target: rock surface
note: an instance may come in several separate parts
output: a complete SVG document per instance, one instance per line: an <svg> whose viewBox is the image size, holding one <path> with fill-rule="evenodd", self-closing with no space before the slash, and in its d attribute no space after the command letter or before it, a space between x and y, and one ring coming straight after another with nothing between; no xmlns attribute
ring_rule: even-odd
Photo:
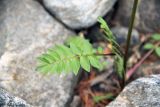
<svg viewBox="0 0 160 107"><path fill-rule="evenodd" d="M111 30L115 36L117 40L118 43L122 45L126 43L128 31L128 28L127 27L117 26L115 28L114 26ZM138 31L135 29L133 29L131 39L131 45L137 45L135 44L139 43L140 40Z"/></svg>
<svg viewBox="0 0 160 107"><path fill-rule="evenodd" d="M107 106L105 107L160 107L160 75L152 75L152 76L141 78L134 81L124 88L124 89L116 99Z"/></svg>
<svg viewBox="0 0 160 107"><path fill-rule="evenodd" d="M49 15L43 8L39 3L33 0L1 0L0 3L0 37L1 41L4 41L4 45L5 49L2 54L0 58L0 86L9 92L25 100L30 104L34 106L43 107L67 107L65 104L70 100L76 80L75 76L73 74L63 75L57 75L45 76L35 71L37 63L37 59L36 58L48 48L56 44L62 43L69 35L73 35L73 33L65 28Z"/></svg>
<svg viewBox="0 0 160 107"><path fill-rule="evenodd" d="M160 65L159 67L160 63L160 60L155 61L155 60L151 63L144 63L137 69L136 74L142 76L148 75L146 76L150 75L155 74L160 74ZM158 57L157 56L157 58L158 58ZM135 76L136 76L136 75L135 74Z"/></svg>
<svg viewBox="0 0 160 107"><path fill-rule="evenodd" d="M140 0L139 2L139 6L136 16L136 26L140 31L147 32L152 32L156 31L160 29L160 20L159 22L160 16L160 0ZM120 6L118 12L117 17L116 17L122 25L128 26L129 24L129 19L130 17L133 4L133 1L135 0L121 0L119 6Z"/></svg>
<svg viewBox="0 0 160 107"><path fill-rule="evenodd" d="M15 97L9 94L9 93L2 89L0 89L0 107L32 107L23 100L17 97Z"/></svg>
<svg viewBox="0 0 160 107"><path fill-rule="evenodd" d="M76 29L87 27L91 26L92 25L97 22L97 17L99 16L103 16L112 8L116 1L117 0L43 0L43 2L46 8L54 15L65 24L71 28Z"/></svg>

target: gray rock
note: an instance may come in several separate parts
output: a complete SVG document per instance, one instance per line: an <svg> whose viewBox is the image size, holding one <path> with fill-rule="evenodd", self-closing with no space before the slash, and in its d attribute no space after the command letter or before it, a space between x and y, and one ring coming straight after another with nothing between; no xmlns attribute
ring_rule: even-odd
<svg viewBox="0 0 160 107"><path fill-rule="evenodd" d="M3 53L5 49L4 43L5 45L5 40L6 40L4 35L1 35L0 40L1 38L0 43L0 58ZM1 29L1 28L0 27L0 29Z"/></svg>
<svg viewBox="0 0 160 107"><path fill-rule="evenodd" d="M139 6L136 16L136 25L135 23L136 29L137 27L140 31L145 32L151 32L158 31L160 28L160 20L159 22L160 16L160 0L139 0ZM116 17L122 25L128 26L129 24L129 19L130 17L133 4L133 1L135 0L121 0L120 3L120 5L117 16Z"/></svg>
<svg viewBox="0 0 160 107"><path fill-rule="evenodd" d="M59 75L55 75L45 76L40 73L35 71L37 63L37 57L41 54L46 51L46 49L56 44L62 43L69 35L73 35L73 33L65 28L49 15L43 8L39 3L33 0L1 0L0 5L1 11L0 9L1 16L0 14L0 37L1 41L6 41L4 45L5 46L5 50L0 58L0 87L4 88L9 92L24 99L29 103L34 106L43 107L67 107L65 104L69 101L73 92L73 87L75 86L76 80L75 76L72 74L65 75L63 74ZM5 36L5 38L1 36ZM5 39L7 40L1 40Z"/></svg>
<svg viewBox="0 0 160 107"><path fill-rule="evenodd" d="M111 30L115 36L117 40L118 43L121 44L125 44L127 39L128 29L127 27L117 26L115 28L114 26ZM135 45L135 44L139 43L140 40L138 31L135 29L133 29L131 39L131 45Z"/></svg>
<svg viewBox="0 0 160 107"><path fill-rule="evenodd" d="M124 88L124 89L116 99L107 106L105 107L160 107L160 75L152 75L152 76L141 78L134 81Z"/></svg>
<svg viewBox="0 0 160 107"><path fill-rule="evenodd" d="M81 104L81 100L80 96L75 95L73 98L72 103L71 101L70 107L81 107L82 105Z"/></svg>
<svg viewBox="0 0 160 107"><path fill-rule="evenodd" d="M43 2L46 8L60 20L65 24L71 28L76 29L87 27L91 26L92 25L97 22L97 17L99 16L103 16L110 11L110 10L113 6L115 4L116 0L43 0Z"/></svg>
<svg viewBox="0 0 160 107"><path fill-rule="evenodd" d="M6 36L5 35L0 35L0 57L3 54L3 52L5 50L5 40L7 40L5 39ZM2 6L0 6L0 16L2 14L3 7ZM3 28L3 26L0 26L0 29L2 29ZM0 22L0 25L1 25L1 22ZM2 18L1 16L0 18ZM1 4L1 1L0 1ZM1 20L1 19L0 19Z"/></svg>
<svg viewBox="0 0 160 107"><path fill-rule="evenodd" d="M15 97L11 95L7 92L4 90L0 88L0 107L30 107L32 106L28 104L23 100L17 97Z"/></svg>
<svg viewBox="0 0 160 107"><path fill-rule="evenodd" d="M160 65L159 67L160 63L160 60L154 61L156 60L152 61L152 63L144 63L137 69L136 74L141 76L155 74L160 74ZM135 74L135 76L136 76L136 75Z"/></svg>

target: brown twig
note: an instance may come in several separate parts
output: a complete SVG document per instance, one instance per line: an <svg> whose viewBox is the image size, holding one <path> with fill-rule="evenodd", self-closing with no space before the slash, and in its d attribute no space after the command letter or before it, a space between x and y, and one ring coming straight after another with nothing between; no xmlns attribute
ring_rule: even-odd
<svg viewBox="0 0 160 107"><path fill-rule="evenodd" d="M126 76L126 80L128 80L139 67L141 64L142 66L142 64L154 51L154 49L151 49L150 51L146 53L142 59L130 69L127 71ZM154 46L159 46L160 44L160 42L159 42Z"/></svg>

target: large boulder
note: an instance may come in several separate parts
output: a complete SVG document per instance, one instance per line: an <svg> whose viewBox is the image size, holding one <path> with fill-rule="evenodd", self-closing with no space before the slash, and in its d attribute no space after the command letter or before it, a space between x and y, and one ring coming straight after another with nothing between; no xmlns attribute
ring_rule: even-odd
<svg viewBox="0 0 160 107"><path fill-rule="evenodd" d="M159 30L160 28L160 20L159 22L160 16L160 0L139 0L139 4L136 16L136 25L135 23L136 29L137 27L140 31L145 32L154 32ZM118 19L119 21L122 25L128 26L129 24L129 20L131 13L133 5L134 0L120 0L119 3L119 8L118 13L116 17L117 21Z"/></svg>
<svg viewBox="0 0 160 107"><path fill-rule="evenodd" d="M70 99L73 92L73 88L76 82L76 77L72 74L65 75L63 74L59 75L55 75L45 76L40 73L35 71L37 63L37 57L44 52L50 47L56 44L63 43L66 38L70 35L73 35L73 33L65 28L47 13L41 5L37 2L33 0L0 0L0 39L5 43L1 47L5 47L4 51L1 53L0 62L0 87L4 88L9 92L25 100L29 103L34 106L43 107L67 107L66 104Z"/></svg>
<svg viewBox="0 0 160 107"><path fill-rule="evenodd" d="M6 91L0 88L0 107L30 107L32 106L28 104L23 100L17 97L14 97L14 96L10 94Z"/></svg>
<svg viewBox="0 0 160 107"><path fill-rule="evenodd" d="M152 75L152 76L141 78L134 81L124 88L124 89L116 99L107 106L105 107L160 107L160 75Z"/></svg>
<svg viewBox="0 0 160 107"><path fill-rule="evenodd" d="M99 16L103 16L110 11L110 10L113 6L115 4L116 0L43 0L43 2L46 8L62 22L71 28L76 29L88 27L92 25L97 22L98 15Z"/></svg>

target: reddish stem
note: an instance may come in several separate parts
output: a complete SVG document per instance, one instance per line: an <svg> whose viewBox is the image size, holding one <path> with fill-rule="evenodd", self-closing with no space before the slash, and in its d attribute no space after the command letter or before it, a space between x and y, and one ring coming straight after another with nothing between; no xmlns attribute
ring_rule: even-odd
<svg viewBox="0 0 160 107"><path fill-rule="evenodd" d="M143 62L151 55L154 50L153 48L152 50L151 50L144 55L144 57L142 57L142 59L130 69L127 71L126 76L126 80L128 80L139 67L141 65L142 65ZM160 45L160 42L158 42L155 46L155 47Z"/></svg>
<svg viewBox="0 0 160 107"><path fill-rule="evenodd" d="M138 63L133 66L133 68L129 69L127 72L126 76L126 80L128 80L139 67L152 53L154 50L153 48L152 50L151 50L145 54L145 55Z"/></svg>

